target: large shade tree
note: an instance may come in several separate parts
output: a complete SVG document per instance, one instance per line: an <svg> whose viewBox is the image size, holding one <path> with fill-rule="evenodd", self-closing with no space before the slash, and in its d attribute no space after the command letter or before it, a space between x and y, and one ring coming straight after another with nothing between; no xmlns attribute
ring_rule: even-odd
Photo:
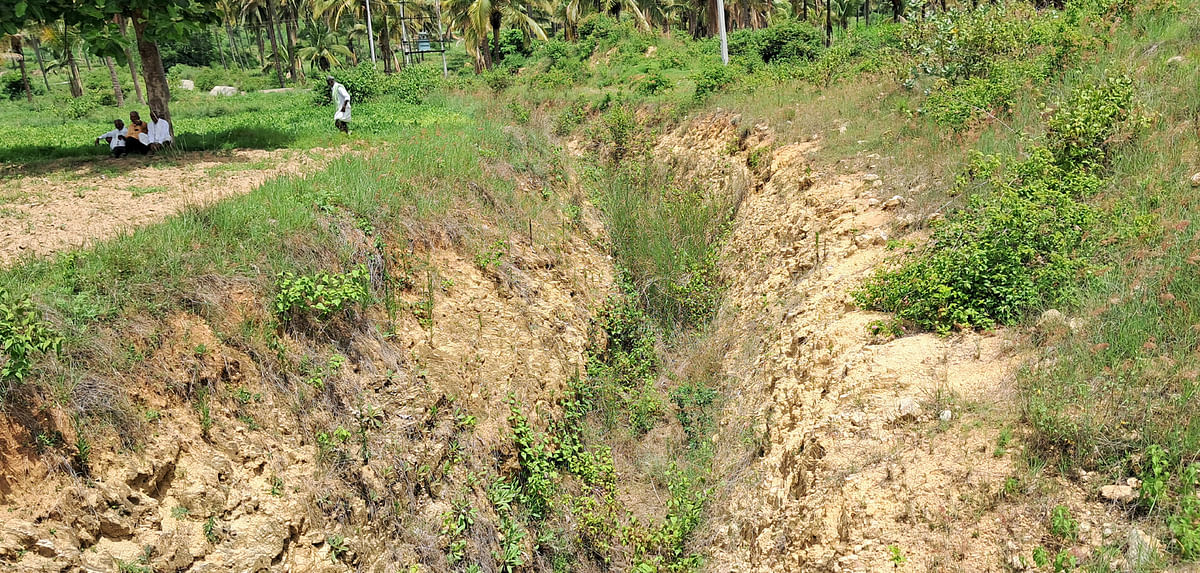
<svg viewBox="0 0 1200 573"><path fill-rule="evenodd" d="M157 42L168 40L182 40L194 33L203 33L207 26L217 21L216 0L10 0L0 3L0 32L10 34L15 33L29 22L51 23L61 19L67 25L77 27L93 54L111 57L123 63L127 60L124 47L128 44L118 25L118 21L126 21L132 26L145 82L147 103L154 114L170 119L169 103L170 93Z"/></svg>

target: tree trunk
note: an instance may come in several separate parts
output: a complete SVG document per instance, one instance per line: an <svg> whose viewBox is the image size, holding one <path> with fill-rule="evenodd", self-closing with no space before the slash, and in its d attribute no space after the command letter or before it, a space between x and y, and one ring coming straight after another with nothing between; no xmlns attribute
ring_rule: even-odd
<svg viewBox="0 0 1200 573"><path fill-rule="evenodd" d="M718 25L717 21L718 15L716 0L707 0L706 4L707 8L706 29L706 34L709 38L718 34Z"/></svg>
<svg viewBox="0 0 1200 573"><path fill-rule="evenodd" d="M89 58L86 50L81 50L85 64L86 68L90 73L92 71L92 67L90 63L90 58Z"/></svg>
<svg viewBox="0 0 1200 573"><path fill-rule="evenodd" d="M70 74L70 90L73 98L77 98L83 95L82 87L79 76L79 71L73 49L69 48L65 51Z"/></svg>
<svg viewBox="0 0 1200 573"><path fill-rule="evenodd" d="M493 10L489 16L490 23L492 30L492 51L491 56L493 64L501 57L500 50L500 32L502 21L501 22L502 14L497 10Z"/></svg>
<svg viewBox="0 0 1200 573"><path fill-rule="evenodd" d="M222 66L224 70L228 71L229 67L228 65L224 47L220 45L221 38L219 34L214 31L212 35L214 39L214 43L216 44L221 58Z"/></svg>
<svg viewBox="0 0 1200 573"><path fill-rule="evenodd" d="M142 62L142 67L146 88L147 102L152 113L171 122L171 118L169 109L170 91L158 46L152 41L146 39L144 33L148 22L140 13L132 16L132 25L134 29L138 52ZM174 126L172 121L172 134Z"/></svg>
<svg viewBox="0 0 1200 573"><path fill-rule="evenodd" d="M239 50L233 34L232 27L226 25L225 30L227 39L229 43L231 56L234 62L234 65L240 70L244 69L241 60L239 60Z"/></svg>
<svg viewBox="0 0 1200 573"><path fill-rule="evenodd" d="M264 41L262 35L262 26L260 25L255 28L255 35L259 60L259 64L260 68L265 66L265 52Z"/></svg>
<svg viewBox="0 0 1200 573"><path fill-rule="evenodd" d="M33 103L33 96L27 72L21 38L18 34L11 37L11 48L16 56L16 61L19 66L21 77L22 77L23 87L29 103Z"/></svg>
<svg viewBox="0 0 1200 573"><path fill-rule="evenodd" d="M137 70L137 65L132 52L128 45L124 48L131 75L131 80L135 90L136 98L139 104L145 104L146 102L139 80L139 74ZM117 21L121 35L124 38L126 34L126 28L125 19L121 16L117 16Z"/></svg>
<svg viewBox="0 0 1200 573"><path fill-rule="evenodd" d="M894 23L898 23L902 14L902 0L892 0L893 15L893 19Z"/></svg>
<svg viewBox="0 0 1200 573"><path fill-rule="evenodd" d="M802 21L807 22L808 20L808 0L802 0Z"/></svg>
<svg viewBox="0 0 1200 573"><path fill-rule="evenodd" d="M268 31L269 37L271 43L273 64L280 89L286 86L284 79L283 70L276 33L277 23L277 13L274 0L268 0L267 4L268 8L269 27Z"/></svg>
<svg viewBox="0 0 1200 573"><path fill-rule="evenodd" d="M866 26L870 27L870 0L864 0L864 21Z"/></svg>
<svg viewBox="0 0 1200 573"><path fill-rule="evenodd" d="M384 72L389 74L393 72L393 60L391 54L392 53L390 41L390 27L386 5L382 15L383 21L383 25L379 32L380 38L380 45L384 62Z"/></svg>
<svg viewBox="0 0 1200 573"><path fill-rule="evenodd" d="M832 37L831 0L826 0L825 21L825 45L827 48L831 46Z"/></svg>
<svg viewBox="0 0 1200 573"><path fill-rule="evenodd" d="M297 15L296 11L289 1L285 1L285 25L287 36L287 44L289 59L289 68L291 77L295 80L299 80L298 74L302 74L302 68L300 67L297 48L298 44Z"/></svg>
<svg viewBox="0 0 1200 573"><path fill-rule="evenodd" d="M103 57L104 61L109 71L110 77L113 87L117 108L124 108L124 95L113 61L111 57Z"/></svg>
<svg viewBox="0 0 1200 573"><path fill-rule="evenodd" d="M50 91L50 86L48 82L48 78L40 49L40 44L37 38L31 38L32 47L42 75L44 84L48 94Z"/></svg>

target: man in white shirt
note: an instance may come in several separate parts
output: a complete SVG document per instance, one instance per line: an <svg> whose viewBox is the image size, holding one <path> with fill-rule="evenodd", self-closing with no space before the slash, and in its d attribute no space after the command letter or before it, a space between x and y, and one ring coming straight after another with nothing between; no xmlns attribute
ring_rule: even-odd
<svg viewBox="0 0 1200 573"><path fill-rule="evenodd" d="M118 119L114 120L115 129L100 136L95 140L95 144L99 144L103 141L109 144L113 157L120 158L126 154L125 137L127 131L122 120Z"/></svg>
<svg viewBox="0 0 1200 573"><path fill-rule="evenodd" d="M350 95L344 86L338 82L331 76L327 76L327 83L331 90L332 99L335 104L335 126L342 132L348 134L349 132L348 126L351 116Z"/></svg>
<svg viewBox="0 0 1200 573"><path fill-rule="evenodd" d="M173 144L173 139L169 122L164 118L158 116L152 111L150 115L151 119L149 126L150 146L152 150L156 151L165 146L169 146Z"/></svg>

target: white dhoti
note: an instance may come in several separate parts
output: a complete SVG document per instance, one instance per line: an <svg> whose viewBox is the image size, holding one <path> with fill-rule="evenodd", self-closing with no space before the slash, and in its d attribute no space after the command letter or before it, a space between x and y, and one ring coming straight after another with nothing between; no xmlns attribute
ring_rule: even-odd
<svg viewBox="0 0 1200 573"><path fill-rule="evenodd" d="M331 89L331 98L335 105L335 121L349 122L351 118L351 110L350 95L343 85L335 82Z"/></svg>

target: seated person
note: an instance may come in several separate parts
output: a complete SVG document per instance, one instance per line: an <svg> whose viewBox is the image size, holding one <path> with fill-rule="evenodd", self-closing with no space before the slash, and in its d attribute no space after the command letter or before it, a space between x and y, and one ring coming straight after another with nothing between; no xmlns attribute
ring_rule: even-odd
<svg viewBox="0 0 1200 573"><path fill-rule="evenodd" d="M146 155L150 150L151 137L149 133L149 125L140 119L138 112L134 111L130 113L130 123L127 128L127 132L124 139L128 153L136 153Z"/></svg>
<svg viewBox="0 0 1200 573"><path fill-rule="evenodd" d="M149 144L152 150L156 151L165 146L171 146L173 142L173 138L171 132L170 123L164 118L160 117L151 110L151 120L149 129L150 139Z"/></svg>
<svg viewBox="0 0 1200 573"><path fill-rule="evenodd" d="M119 158L125 155L127 150L125 140L127 131L121 119L116 119L113 123L115 129L96 138L95 143L99 144L103 141L109 144L113 157Z"/></svg>

